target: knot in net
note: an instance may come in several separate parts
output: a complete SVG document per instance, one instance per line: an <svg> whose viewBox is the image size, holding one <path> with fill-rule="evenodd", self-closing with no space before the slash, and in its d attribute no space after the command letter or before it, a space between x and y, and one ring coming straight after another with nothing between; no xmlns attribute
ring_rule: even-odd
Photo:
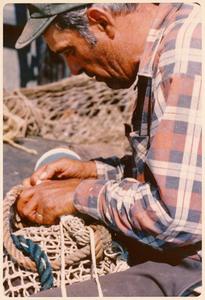
<svg viewBox="0 0 205 300"><path fill-rule="evenodd" d="M112 240L112 235L106 227L99 223L91 223L79 216L67 215L60 218L59 224L50 226L40 225L31 223L20 218L16 209L16 201L23 188L19 185L11 189L7 194L4 200L3 223L4 252L3 267L3 279L4 293L6 296L15 297L27 296L49 288L61 286L62 280L67 284L71 284L81 281L90 279L92 275L91 246L90 241L90 229L92 228L94 235L94 240L96 264L96 272L100 276L125 270L129 268L128 257L128 253L124 246ZM62 267L64 277L62 279Z"/></svg>

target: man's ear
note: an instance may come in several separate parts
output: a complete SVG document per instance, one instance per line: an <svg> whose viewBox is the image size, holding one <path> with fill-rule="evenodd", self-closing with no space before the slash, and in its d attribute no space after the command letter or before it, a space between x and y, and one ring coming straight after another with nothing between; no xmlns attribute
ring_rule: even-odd
<svg viewBox="0 0 205 300"><path fill-rule="evenodd" d="M87 12L87 15L90 25L97 25L99 29L99 30L103 31L111 38L113 38L115 34L115 20L111 12L108 11L98 7L90 7Z"/></svg>

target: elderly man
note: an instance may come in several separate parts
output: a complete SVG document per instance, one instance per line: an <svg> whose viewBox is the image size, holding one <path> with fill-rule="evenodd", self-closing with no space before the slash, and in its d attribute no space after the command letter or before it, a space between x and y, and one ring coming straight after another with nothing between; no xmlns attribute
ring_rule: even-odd
<svg viewBox="0 0 205 300"><path fill-rule="evenodd" d="M131 124L126 124L126 133L133 150L133 156L120 158L114 157L107 159L100 158L85 162L68 158L62 158L41 166L28 178L23 183L25 188L19 198L17 207L21 215L41 224L54 224L58 216L78 211L89 215L131 238L135 247L136 257L143 256L143 262L138 263L125 272L103 276L100 280L104 296L171 296L200 295L197 289L201 284L201 181L201 62L202 58L201 47L201 9L199 4L168 3L156 4L152 3L126 4L121 3L93 4L29 4L30 18L16 44L16 48L22 48L41 35L45 40L52 51L63 54L72 74L77 75L83 72L99 81L105 82L112 89L127 88L134 84L136 91L136 101ZM98 291L91 280L84 283L79 283L68 287L69 296L96 296ZM58 288L44 295L59 295ZM149 255L144 254L142 245L148 245Z"/></svg>

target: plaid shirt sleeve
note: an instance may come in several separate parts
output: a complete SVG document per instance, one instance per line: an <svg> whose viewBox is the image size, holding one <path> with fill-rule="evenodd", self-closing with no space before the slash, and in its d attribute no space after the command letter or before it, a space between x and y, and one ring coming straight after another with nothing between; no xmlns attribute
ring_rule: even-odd
<svg viewBox="0 0 205 300"><path fill-rule="evenodd" d="M201 109L201 36L200 25L196 16L199 9L194 6L183 5L179 11L172 15L172 21L169 20L169 25L166 29L166 36L159 45L155 54L152 81L152 118L150 136L150 145L146 153L144 161L146 167L152 175L153 180L142 180L142 177L137 175L133 178L123 178L122 168L118 167L121 171L118 179L107 176L111 166L106 166L105 162L98 162L99 180L86 180L81 183L76 191L74 202L76 209L83 213L88 214L125 234L157 249L163 250L195 243L201 241L202 220L201 209L202 167L201 168L202 153L201 134L202 130ZM140 152L142 144L137 148Z"/></svg>
<svg viewBox="0 0 205 300"><path fill-rule="evenodd" d="M112 180L121 181L124 175L124 169L122 164L121 163L119 158L117 157L112 157L107 159L99 158L94 160L96 165L98 177L98 179L108 180Z"/></svg>

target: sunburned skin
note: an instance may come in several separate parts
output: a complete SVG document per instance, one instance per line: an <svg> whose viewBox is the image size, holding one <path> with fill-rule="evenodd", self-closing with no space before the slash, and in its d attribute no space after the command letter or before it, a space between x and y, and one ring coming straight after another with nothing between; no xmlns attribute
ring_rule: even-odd
<svg viewBox="0 0 205 300"><path fill-rule="evenodd" d="M92 46L87 41L74 30L65 29L60 31L53 23L49 26L43 37L52 51L63 55L70 70L73 75L78 75L84 72L90 77L95 77L96 81L105 82L110 88L114 89L129 88L135 81L138 70L140 59L143 52L146 37L155 14L155 6L148 6L151 8L149 12L149 19L146 18L148 11L147 6L140 18L136 18L135 13L126 14L126 24L125 22L124 15L115 17L107 11L97 8L89 8L88 12L88 16L90 23L89 31L97 40L96 45ZM138 28L138 39L134 38L136 35L134 28Z"/></svg>

